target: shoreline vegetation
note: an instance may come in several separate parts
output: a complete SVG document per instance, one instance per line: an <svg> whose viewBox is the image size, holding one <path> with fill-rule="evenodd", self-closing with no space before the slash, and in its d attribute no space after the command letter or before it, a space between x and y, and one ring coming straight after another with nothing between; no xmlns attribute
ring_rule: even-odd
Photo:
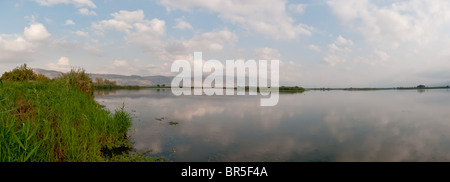
<svg viewBox="0 0 450 182"><path fill-rule="evenodd" d="M278 87L278 92L283 93L283 92L288 93L301 93L312 90L319 91L343 90L346 91L364 91L387 90L415 90L438 89L450 89L450 85L444 86L432 87L428 87L424 85L420 85L416 87L400 87L378 88L352 88L354 87L346 88L305 88L297 86L284 86ZM163 84L162 85L158 84L155 86L141 86L131 85L127 86L117 85L116 81L111 81L106 79L100 78L96 78L95 82L93 82L95 89L100 90L117 90L124 89L128 90L149 89L171 89L171 86L167 86ZM236 87L232 88L222 87L222 89L232 89L236 90L240 89L245 91L249 92L251 87L253 91L255 88L253 87L246 86L242 89L241 87ZM197 87L191 86L190 89L195 89L199 88L204 89L219 89L221 88L207 87ZM268 88L264 88L256 87L256 91L259 92L262 90L266 90L271 91L270 87ZM178 88L183 88L182 86ZM189 89L188 87L184 89Z"/></svg>
<svg viewBox="0 0 450 182"><path fill-rule="evenodd" d="M306 90L326 91L336 90L353 91L367 91L386 90L422 90L441 89L450 89L450 86L446 86L428 87L420 85L416 87L401 87L383 88L307 88Z"/></svg>
<svg viewBox="0 0 450 182"><path fill-rule="evenodd" d="M171 89L171 87L169 86L129 86L111 85L96 85L94 86L96 90L123 90L121 89L128 90L149 89ZM278 91L281 92L298 92L300 93L308 90L305 89L297 86L291 87L281 86L283 87L279 87ZM202 88L203 89L219 89L221 88L207 87L191 87L190 89ZM245 91L249 91L251 87L245 87L244 89ZM258 86L256 89L258 93L262 90ZM233 90L238 90L238 87L234 87ZM221 89L229 89L225 87L224 87ZM185 88L188 89L190 88Z"/></svg>
<svg viewBox="0 0 450 182"><path fill-rule="evenodd" d="M446 86L426 87L427 86L421 87L403 87L381 88L352 88L354 87L346 88L306 88L295 86L282 86L277 90L281 93L285 92L288 93L302 93L306 91L329 91L333 90L354 91L365 91L388 90L421 90L442 89L450 89L450 86ZM95 86L96 90L115 90L126 89L130 90L145 89L171 89L171 87L169 86L113 86ZM190 89L200 88L207 89L219 89L221 88L200 87L191 87ZM249 87L245 87L245 91L250 91ZM258 93L259 91L260 93L260 88L256 88ZM239 88L235 87L232 89L236 90ZM222 90L223 88L225 90L229 88L223 87ZM190 88L185 88L188 89Z"/></svg>
<svg viewBox="0 0 450 182"><path fill-rule="evenodd" d="M58 78L51 80L42 75L37 75L25 64L1 75L0 84L0 162L102 162L162 161L162 159L149 156L133 151L132 144L128 132L131 126L132 116L125 111L124 107L118 108L112 113L94 100L94 87L92 81L82 68L73 69L68 73L63 74Z"/></svg>

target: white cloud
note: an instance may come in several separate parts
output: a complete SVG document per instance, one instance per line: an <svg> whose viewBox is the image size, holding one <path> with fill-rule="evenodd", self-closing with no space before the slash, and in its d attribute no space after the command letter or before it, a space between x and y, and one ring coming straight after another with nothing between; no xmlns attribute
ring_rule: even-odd
<svg viewBox="0 0 450 182"><path fill-rule="evenodd" d="M153 33L140 32L136 32L129 34L126 38L127 42L136 44L140 46L143 51L161 60L168 61L174 61L178 59L188 60L191 56L192 52L196 51L209 52L209 51L214 52L225 50L227 45L231 47L237 42L238 38L235 34L227 30L222 30L220 31L206 32L195 36L188 40L184 40L164 41L159 37L155 37Z"/></svg>
<svg viewBox="0 0 450 182"><path fill-rule="evenodd" d="M305 10L306 6L305 4L290 4L288 7L289 10L295 13L299 14L303 14Z"/></svg>
<svg viewBox="0 0 450 182"><path fill-rule="evenodd" d="M379 50L375 50L374 52L378 60L382 61L386 61L389 60L390 56L385 52Z"/></svg>
<svg viewBox="0 0 450 182"><path fill-rule="evenodd" d="M72 4L76 6L77 7L85 7L96 8L96 5L90 0L32 0L43 6L52 6L58 4Z"/></svg>
<svg viewBox="0 0 450 182"><path fill-rule="evenodd" d="M128 65L127 61L123 60L115 60L112 65L113 65L113 67L117 68L121 68L125 66L129 66Z"/></svg>
<svg viewBox="0 0 450 182"><path fill-rule="evenodd" d="M352 40L348 39L346 39L340 35L339 35L333 43L328 45L328 52L327 56L322 59L331 66L334 66L339 63L344 62L349 58L349 53L352 52L352 48L354 44Z"/></svg>
<svg viewBox="0 0 450 182"><path fill-rule="evenodd" d="M114 30L126 33L125 39L126 43L131 43L139 45L143 50L143 51L153 55L158 55L159 58L165 54L164 48L166 44L165 41L161 41L161 37L165 35L166 31L165 21L155 18L151 20L145 19L144 10L128 11L123 10L112 14L111 13L112 19L104 20L92 24L93 28L98 30L97 34L102 33L106 30Z"/></svg>
<svg viewBox="0 0 450 182"><path fill-rule="evenodd" d="M250 0L243 3L238 0L223 1L219 0L200 1L178 0L162 0L161 3L166 7L168 11L179 9L185 11L193 11L196 7L205 8L212 12L217 13L219 18L226 21L240 26L249 31L259 33L273 39L282 39L287 40L296 38L300 35L311 35L312 28L304 24L294 24L294 19L287 14L286 9L286 1L278 0L269 0L262 3L257 0Z"/></svg>
<svg viewBox="0 0 450 182"><path fill-rule="evenodd" d="M315 45L308 45L308 49L313 51L320 52L321 52L321 48L319 46Z"/></svg>
<svg viewBox="0 0 450 182"><path fill-rule="evenodd" d="M370 54L362 56L359 56L353 59L353 62L358 63L363 63L372 66L388 66L388 64L395 60L392 56L387 53L387 52L380 50L376 49L378 50L375 50Z"/></svg>
<svg viewBox="0 0 450 182"><path fill-rule="evenodd" d="M180 56L184 54L184 56L191 51L218 51L223 50L226 45L234 45L237 41L237 36L233 33L227 30L208 32L197 35L189 40L162 41L162 37L166 34L166 26L165 21L155 18L151 20L146 20L142 10L135 11L121 11L110 14L114 19L105 20L91 24L95 29L102 30L111 29L126 33L125 40L128 43L132 43L140 46L144 52L148 53L162 60L167 60L174 61L176 57Z"/></svg>
<svg viewBox="0 0 450 182"><path fill-rule="evenodd" d="M88 45L84 47L84 50L88 52L89 54L100 57L103 56L103 52L96 46Z"/></svg>
<svg viewBox="0 0 450 182"><path fill-rule="evenodd" d="M0 44L3 50L17 52L19 52L31 50L32 46L31 42L28 41L19 36L16 35L14 40L6 40L2 37L13 37L9 35L2 35L4 34L0 35Z"/></svg>
<svg viewBox="0 0 450 182"><path fill-rule="evenodd" d="M259 48L255 49L253 55L252 59L259 60L267 60L269 65L268 64L266 69L267 69L270 74L274 73L278 73L279 75L280 86L285 85L293 86L294 85L301 86L303 74L301 68L302 70L302 65L293 61L283 60L283 58L281 54L277 49L265 47L266 48ZM270 63L271 60L279 60L279 70L274 72L271 70Z"/></svg>
<svg viewBox="0 0 450 182"><path fill-rule="evenodd" d="M111 65L106 67L109 70L104 72L106 73L110 73L128 75L132 74L147 75L164 75L169 76L174 74L171 73L168 74L167 70L170 70L171 65L166 62L156 65L152 64L148 64L138 59L130 60L119 59L115 59ZM150 82L146 84L151 84Z"/></svg>
<svg viewBox="0 0 450 182"><path fill-rule="evenodd" d="M69 58L65 57L60 57L60 59L58 61L57 65L66 66L70 65L69 64Z"/></svg>
<svg viewBox="0 0 450 182"><path fill-rule="evenodd" d="M6 62L25 61L29 61L29 60L35 51L34 50L35 46L29 41L28 41L21 36L19 35L10 35L0 34L0 62Z"/></svg>
<svg viewBox="0 0 450 182"><path fill-rule="evenodd" d="M115 18L112 19L100 21L99 23L93 23L92 26L97 29L101 30L112 29L123 32L127 32L129 33L134 27L139 28L141 29L139 30L146 29L145 24L153 24L147 20L144 21L144 14L143 10L131 11L125 11L123 10L118 12L110 14ZM158 20L155 17L154 21Z"/></svg>
<svg viewBox="0 0 450 182"><path fill-rule="evenodd" d="M181 29L193 29L193 27L188 22L184 21L184 17L180 18L177 18L176 21L177 24L172 28Z"/></svg>
<svg viewBox="0 0 450 182"><path fill-rule="evenodd" d="M334 66L339 63L345 62L346 61L345 58L340 57L334 54L327 56L324 58L324 61L330 65L330 66Z"/></svg>
<svg viewBox="0 0 450 182"><path fill-rule="evenodd" d="M354 45L353 41L348 39L346 39L340 35L336 39L333 44L328 45L329 51L333 53L340 52L351 52L351 48L350 47Z"/></svg>
<svg viewBox="0 0 450 182"><path fill-rule="evenodd" d="M129 24L125 23L127 22L118 21L114 19L109 19L111 20L104 20L102 21L98 24L93 24L93 27L97 29L114 29L118 31L124 32L128 32L130 31L129 29L133 28L133 26Z"/></svg>
<svg viewBox="0 0 450 182"><path fill-rule="evenodd" d="M70 68L69 58L65 57L60 57L56 63L50 63L46 65L47 69L58 71L60 71L65 72L70 71L71 67Z"/></svg>
<svg viewBox="0 0 450 182"><path fill-rule="evenodd" d="M136 30L137 33L151 33L159 37L165 35L165 31L166 29L165 25L165 21L155 18L151 20L146 20L141 22L135 23L134 26Z"/></svg>
<svg viewBox="0 0 450 182"><path fill-rule="evenodd" d="M89 33L87 32L81 31L79 30L75 32L74 33L79 36L88 37L89 35Z"/></svg>
<svg viewBox="0 0 450 182"><path fill-rule="evenodd" d="M24 34L27 39L27 40L34 41L41 41L45 40L52 35L49 33L44 25L40 23L33 23L28 27L24 28Z"/></svg>
<svg viewBox="0 0 450 182"><path fill-rule="evenodd" d="M214 31L198 34L188 40L175 40L167 41L162 39L166 34L166 25L165 21L155 18L151 20L145 20L144 11L140 10L134 11L121 11L111 14L112 19L104 20L92 24L92 27L100 31L111 30L115 30L126 34L124 38L125 43L139 45L142 51L160 60L167 61L173 61L179 59L186 59L191 52L195 51L219 51L223 50L228 46L232 47L237 42L238 38L236 34L227 30Z"/></svg>
<svg viewBox="0 0 450 182"><path fill-rule="evenodd" d="M49 18L45 17L44 20L45 22L49 24L54 22L53 21L53 20Z"/></svg>
<svg viewBox="0 0 450 182"><path fill-rule="evenodd" d="M133 43L141 46L145 51L152 52L157 51L163 49L165 43L160 38L165 35L165 29L166 31L165 22L156 18L151 20L143 20L132 25L130 25L130 29L127 29L127 35L125 39L127 43ZM132 27L135 31L131 32L130 30Z"/></svg>
<svg viewBox="0 0 450 182"><path fill-rule="evenodd" d="M343 46L347 45L349 46L353 46L354 44L352 40L349 40L344 38L340 35L339 35L335 42L336 45Z"/></svg>
<svg viewBox="0 0 450 182"><path fill-rule="evenodd" d="M198 35L194 37L190 40L188 41L184 41L182 44L189 50L210 51L219 51L223 50L225 45L234 45L237 41L238 40L237 36L233 33L227 30L221 30L223 31L208 32Z"/></svg>
<svg viewBox="0 0 450 182"><path fill-rule="evenodd" d="M72 20L68 19L68 21L67 19L64 25L75 25L75 22Z"/></svg>
<svg viewBox="0 0 450 182"><path fill-rule="evenodd" d="M425 44L433 40L439 39L438 27L449 23L450 17L450 1L444 0L423 1L421 0L399 1L390 1L387 3L378 3L366 0L329 0L328 4L344 25L355 28L363 34L367 40L374 42L390 42L395 49L399 42L409 42Z"/></svg>
<svg viewBox="0 0 450 182"><path fill-rule="evenodd" d="M121 10L121 11L114 13L111 14L116 20L125 22L129 24L131 24L135 22L139 22L143 20L144 20L144 14L143 10L129 11Z"/></svg>
<svg viewBox="0 0 450 182"><path fill-rule="evenodd" d="M78 10L79 14L84 15L88 15L86 16L93 15L97 15L95 11L90 10L86 8L81 8Z"/></svg>
<svg viewBox="0 0 450 182"><path fill-rule="evenodd" d="M281 55L277 49L269 48L265 47L267 48L258 48L254 50L254 58L258 60L268 60L266 61L275 60L279 60L281 59Z"/></svg>

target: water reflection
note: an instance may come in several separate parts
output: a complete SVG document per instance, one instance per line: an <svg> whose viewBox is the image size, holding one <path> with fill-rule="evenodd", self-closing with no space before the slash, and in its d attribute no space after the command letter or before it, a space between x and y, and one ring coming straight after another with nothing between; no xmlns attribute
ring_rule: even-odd
<svg viewBox="0 0 450 182"><path fill-rule="evenodd" d="M397 91L367 91L361 92L333 91L327 92L311 91L300 94L281 94L279 104L275 107L259 107L260 96L173 96L170 90L160 91L148 89L142 90L119 90L105 94L95 95L97 100L112 110L125 103L129 111L135 115L132 132L136 150L145 150L152 149L153 154L167 156L174 161L450 161L450 128L448 106L450 99L448 90L431 90L419 93L413 90ZM177 121L179 125L170 125L169 121ZM161 121L154 119L164 117Z"/></svg>
<svg viewBox="0 0 450 182"><path fill-rule="evenodd" d="M109 95L116 94L117 90L95 90L94 92L95 96L100 97L107 95Z"/></svg>

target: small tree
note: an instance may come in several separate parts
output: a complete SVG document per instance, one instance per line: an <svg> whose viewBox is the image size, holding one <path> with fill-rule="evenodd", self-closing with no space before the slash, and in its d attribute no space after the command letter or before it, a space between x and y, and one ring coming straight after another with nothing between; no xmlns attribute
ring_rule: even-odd
<svg viewBox="0 0 450 182"><path fill-rule="evenodd" d="M426 86L424 85L420 85L416 87L420 89L426 88Z"/></svg>
<svg viewBox="0 0 450 182"><path fill-rule="evenodd" d="M37 74L36 77L36 81L41 82L46 82L51 80L44 75L42 74Z"/></svg>
<svg viewBox="0 0 450 182"><path fill-rule="evenodd" d="M95 83L95 84L99 85L103 85L104 81L103 78L99 77L98 77L94 80L96 80Z"/></svg>
<svg viewBox="0 0 450 182"><path fill-rule="evenodd" d="M94 95L94 85L90 77L85 71L83 68L72 68L70 72L62 74L63 75L56 80L68 86L74 86L81 90L83 92L88 93L92 98Z"/></svg>
<svg viewBox="0 0 450 182"><path fill-rule="evenodd" d="M5 72L0 79L3 81L25 81L36 80L37 78L37 76L30 67L29 69L26 64L25 64L18 67L17 67L10 72Z"/></svg>

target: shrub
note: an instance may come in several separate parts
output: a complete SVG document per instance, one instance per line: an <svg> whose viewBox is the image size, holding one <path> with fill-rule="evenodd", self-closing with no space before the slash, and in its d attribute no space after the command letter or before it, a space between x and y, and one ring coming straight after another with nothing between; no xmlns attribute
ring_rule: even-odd
<svg viewBox="0 0 450 182"><path fill-rule="evenodd" d="M66 86L61 83L55 82L4 82L4 88L0 90L0 164L7 161L12 162L83 162L104 161L108 159L101 149L106 148L114 152L116 148L123 149L132 148L132 143L126 136L128 129L131 125L131 116L124 111L124 107L117 109L117 114L104 109L92 98L72 86Z"/></svg>
<svg viewBox="0 0 450 182"><path fill-rule="evenodd" d="M111 81L107 79L102 79L104 78L97 77L95 80L94 85L96 89L110 89L117 88L117 82L115 81Z"/></svg>
<svg viewBox="0 0 450 182"><path fill-rule="evenodd" d="M0 79L3 81L25 81L36 80L37 78L37 76L30 67L29 69L26 64L25 64L18 67L17 67L10 72L5 72Z"/></svg>
<svg viewBox="0 0 450 182"><path fill-rule="evenodd" d="M90 77L85 71L83 68L72 68L70 72L62 74L62 76L61 77L56 79L58 81L68 86L72 86L76 87L82 91L83 92L88 93L92 98L94 95L94 85Z"/></svg>
<svg viewBox="0 0 450 182"><path fill-rule="evenodd" d="M425 85L420 85L416 87L422 89L425 88L427 87Z"/></svg>
<svg viewBox="0 0 450 182"><path fill-rule="evenodd" d="M51 80L44 75L42 74L37 74L36 77L36 81L41 82L46 82Z"/></svg>

